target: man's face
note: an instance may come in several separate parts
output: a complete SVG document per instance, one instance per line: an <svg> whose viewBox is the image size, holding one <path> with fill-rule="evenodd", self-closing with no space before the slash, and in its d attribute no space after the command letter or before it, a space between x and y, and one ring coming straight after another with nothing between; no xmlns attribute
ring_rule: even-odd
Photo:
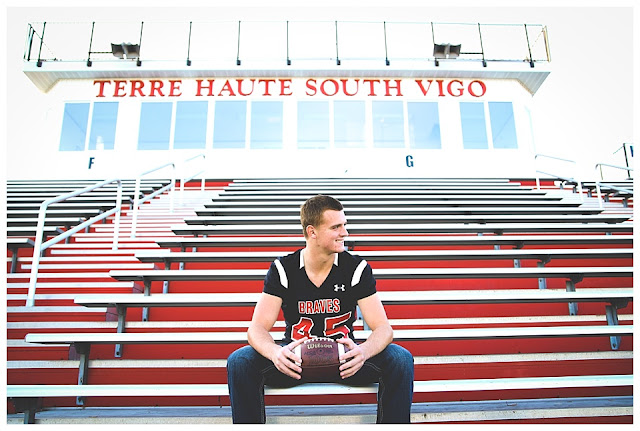
<svg viewBox="0 0 640 431"><path fill-rule="evenodd" d="M319 247L324 248L325 251L329 253L339 253L344 251L344 238L348 236L348 232L346 229L347 220L344 211L326 210L323 214L322 221L319 226L315 227L316 242Z"/></svg>

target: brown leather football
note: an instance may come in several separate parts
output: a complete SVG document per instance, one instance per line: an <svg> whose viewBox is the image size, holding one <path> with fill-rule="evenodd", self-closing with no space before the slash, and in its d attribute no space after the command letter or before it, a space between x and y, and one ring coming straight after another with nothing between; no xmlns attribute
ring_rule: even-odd
<svg viewBox="0 0 640 431"><path fill-rule="evenodd" d="M301 376L303 381L310 382L336 382L341 381L339 367L345 361L340 361L339 357L349 350L346 346L330 338L316 337L305 341L294 349L294 353L303 359L301 364L302 370Z"/></svg>

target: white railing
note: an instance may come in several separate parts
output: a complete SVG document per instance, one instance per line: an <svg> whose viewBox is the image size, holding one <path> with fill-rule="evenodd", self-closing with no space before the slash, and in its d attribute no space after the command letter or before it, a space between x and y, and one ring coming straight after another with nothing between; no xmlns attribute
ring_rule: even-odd
<svg viewBox="0 0 640 431"><path fill-rule="evenodd" d="M206 168L204 168L187 178L184 175L184 171L182 177L180 181L180 201L183 202L184 186L186 182L190 181L199 175L204 174ZM206 154L202 153L187 159L183 163L187 163L198 158L202 157L204 163L206 159ZM204 192L205 186L205 177L206 176L202 175L201 180L201 192Z"/></svg>
<svg viewBox="0 0 640 431"><path fill-rule="evenodd" d="M29 286L27 297L26 306L34 306L35 302L35 295L40 261L43 251L49 247L69 237L80 230L85 228L114 214L116 215L115 220L113 245L112 249L117 251L118 245L118 241L122 200L122 181L119 179L113 179L104 181L80 190L75 191L45 200L40 206L37 225ZM93 217L43 243L46 213L47 209L51 204L63 201L68 199L99 188L117 181L118 187L114 207L110 210Z"/></svg>
<svg viewBox="0 0 640 431"><path fill-rule="evenodd" d="M135 239L136 235L138 214L140 205L152 199L168 190L170 193L170 204L169 212L173 214L174 208L174 195L176 179L176 163L171 162L149 170L139 175L136 179L135 194L133 206L133 211L130 237ZM170 166L172 167L172 172L171 179L169 184L140 199L140 185L142 177ZM184 172L180 182L180 199L182 199L184 188L184 184L202 173L206 170L204 168L187 178ZM206 158L205 154L202 153L187 159L182 162L183 165L199 157ZM201 190L204 191L205 178L202 175L201 184Z"/></svg>
<svg viewBox="0 0 640 431"><path fill-rule="evenodd" d="M540 174L548 175L564 182L576 184L577 192L579 195L581 202L584 202L584 198L582 188L582 182L577 179L573 177L568 177L551 173L536 169L536 188L540 190ZM538 158L545 158L555 160L572 164L575 166L576 162L573 160L542 154L535 154L535 160L537 163Z"/></svg>
<svg viewBox="0 0 640 431"><path fill-rule="evenodd" d="M142 204L154 198L158 195L165 192L167 190L173 190L175 183L175 172L176 166L174 162L171 162L142 173L136 178L132 220L130 237L135 238L136 236L137 222L139 207ZM140 199L140 186L142 177L170 166L172 167L172 171L171 180L169 184ZM170 193L170 213L173 213L174 202L173 197L173 193Z"/></svg>
<svg viewBox="0 0 640 431"><path fill-rule="evenodd" d="M619 169L627 171L633 171L633 168L626 166L625 167L603 163L599 163L595 165L595 170L600 172L600 179L603 180L602 171L602 167L604 166L612 168ZM596 180L596 191L600 209L604 208L603 200L602 197L601 186L605 181ZM607 189L608 188L621 192L633 195L633 191L625 188L612 185L607 185Z"/></svg>

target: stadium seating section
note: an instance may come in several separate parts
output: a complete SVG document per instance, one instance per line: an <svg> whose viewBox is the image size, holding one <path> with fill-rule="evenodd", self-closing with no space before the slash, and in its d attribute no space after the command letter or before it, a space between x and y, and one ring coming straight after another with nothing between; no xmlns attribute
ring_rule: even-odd
<svg viewBox="0 0 640 431"><path fill-rule="evenodd" d="M633 358L633 196L617 193L622 186L606 189L603 209L587 185L581 197L546 178L538 189L534 179L261 179L207 180L203 192L199 182L188 183L174 206L169 203L170 192L164 192L140 207L133 232L134 181L124 181L118 248L113 250L114 215L45 249L40 260L33 307L27 301L40 204L46 199L91 185L95 181L7 181L7 423L231 423L225 365L229 354L246 343L246 329L271 260L304 246L298 211L304 199L319 193L332 195L343 202L348 220L348 250L370 262L397 342L411 351L415 359L415 389L411 420L418 423L633 423ZM353 388L337 384L306 384L292 389L266 388L267 423L375 423L377 385ZM43 232L48 239L114 206L115 186L111 185L50 206ZM140 192L144 196L167 185L169 180L144 180ZM359 319L353 331L357 340L367 339L368 327ZM272 331L275 340L283 337L282 315Z"/></svg>

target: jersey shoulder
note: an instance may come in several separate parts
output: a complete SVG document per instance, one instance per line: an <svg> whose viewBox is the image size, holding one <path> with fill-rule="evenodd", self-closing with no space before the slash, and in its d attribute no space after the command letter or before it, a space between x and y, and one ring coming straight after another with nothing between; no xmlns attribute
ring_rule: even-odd
<svg viewBox="0 0 640 431"><path fill-rule="evenodd" d="M345 251L340 253L338 259L338 267L351 277L351 285L354 286L360 283L364 275L367 278L371 277L371 269L367 261L361 257Z"/></svg>

